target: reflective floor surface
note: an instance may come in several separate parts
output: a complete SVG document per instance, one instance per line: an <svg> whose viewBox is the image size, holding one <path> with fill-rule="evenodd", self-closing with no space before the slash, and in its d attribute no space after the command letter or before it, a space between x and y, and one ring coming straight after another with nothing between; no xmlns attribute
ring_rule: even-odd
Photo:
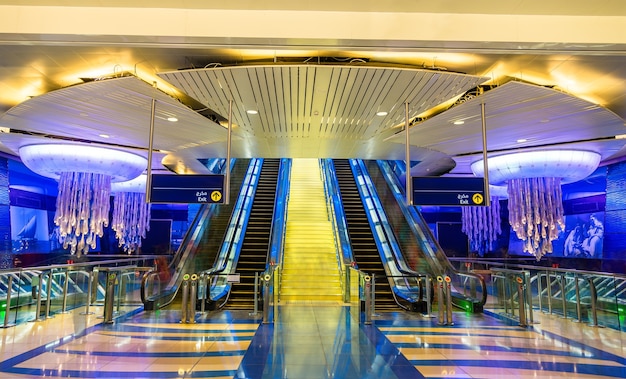
<svg viewBox="0 0 626 379"><path fill-rule="evenodd" d="M489 312L478 315L455 313L451 326L439 325L437 318L399 312L377 314L370 325L358 324L349 307L328 303L294 303L281 306L274 324L262 324L260 316L242 312L219 311L205 317L198 316L193 324L180 324L180 311L137 312L107 325L96 315L83 315L80 309L42 321L32 322L0 330L0 378L251 378L278 378L301 379L343 378L626 378L626 334L612 329L593 327L554 316L535 313L535 325L523 327Z"/></svg>

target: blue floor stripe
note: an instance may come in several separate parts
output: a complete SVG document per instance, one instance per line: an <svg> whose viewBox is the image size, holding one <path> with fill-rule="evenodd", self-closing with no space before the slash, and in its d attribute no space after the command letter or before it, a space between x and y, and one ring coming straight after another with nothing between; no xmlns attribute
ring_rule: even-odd
<svg viewBox="0 0 626 379"><path fill-rule="evenodd" d="M172 378L181 378L180 374L174 371L164 372L160 372L140 371L136 372L114 371L90 371L68 370L35 369L21 368L13 368L9 370L4 370L4 372L25 375L48 377L83 378L105 378L109 379L116 378L161 378L165 379ZM222 377L227 376L234 377L238 371L232 370L221 370L217 371L193 371L185 374L184 378L201 378Z"/></svg>
<svg viewBox="0 0 626 379"><path fill-rule="evenodd" d="M247 341L251 340L252 336L235 336L237 335L229 336L205 336L201 335L195 336L164 336L137 335L133 336L125 336L128 338L141 340L146 339L166 341ZM124 336L113 336L118 338Z"/></svg>
<svg viewBox="0 0 626 379"><path fill-rule="evenodd" d="M128 351L118 352L92 351L84 351L67 349L55 349L53 352L57 353L79 355L100 356L121 357L144 358L173 358L196 357L227 356L243 356L247 350L222 351L200 352L194 352L190 351L184 352L126 352Z"/></svg>
<svg viewBox="0 0 626 379"><path fill-rule="evenodd" d="M273 324L261 324L252 339L250 345L243 358L239 368L237 371L237 378L256 379L261 379L263 374L268 357L270 353L273 342L274 326Z"/></svg>
<svg viewBox="0 0 626 379"><path fill-rule="evenodd" d="M397 348L394 344L390 342L382 332L375 325L361 325L361 328L370 341L376 346L377 356L382 357L384 361L388 364L395 375L399 378L425 378L414 366Z"/></svg>

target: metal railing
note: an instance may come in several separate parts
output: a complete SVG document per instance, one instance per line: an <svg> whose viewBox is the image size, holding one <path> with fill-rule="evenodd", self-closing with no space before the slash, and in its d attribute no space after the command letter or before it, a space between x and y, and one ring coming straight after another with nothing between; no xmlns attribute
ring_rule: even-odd
<svg viewBox="0 0 626 379"><path fill-rule="evenodd" d="M452 262L457 263L468 271L481 274L490 281L488 291L491 296L486 307L516 319L520 318L519 304L523 303L526 311L526 323L534 323L533 310L594 326L605 326L626 332L626 275L600 272L537 266L489 260L456 258L451 258ZM518 294L517 285L518 277L523 279L523 295Z"/></svg>
<svg viewBox="0 0 626 379"><path fill-rule="evenodd" d="M110 314L110 319L127 311L141 307L140 294L140 285L144 275L152 268L147 266L155 257L138 257L138 258L92 262L88 263L55 265L7 270L0 271L0 326L5 328L29 321L42 321L73 309L85 307L83 314L91 314L94 306L104 313L104 307L107 302L112 302L113 307ZM112 286L108 282L110 272L115 272L115 280Z"/></svg>

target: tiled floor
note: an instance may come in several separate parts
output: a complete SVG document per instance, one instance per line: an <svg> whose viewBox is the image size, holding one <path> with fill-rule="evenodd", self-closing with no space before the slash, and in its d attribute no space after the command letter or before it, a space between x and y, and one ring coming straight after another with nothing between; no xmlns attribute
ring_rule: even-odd
<svg viewBox="0 0 626 379"><path fill-rule="evenodd" d="M358 324L352 316L350 307L332 304L291 304L281 306L277 321L272 324L262 324L259 316L253 317L247 312L217 312L207 317L198 316L195 324L180 324L180 311L139 312L107 325L95 315L81 315L80 310L38 322L31 322L1 330L0 378L214 378L287 378L291 379L354 378L626 378L626 334L612 329L594 327L535 312L536 325L524 328L490 313L480 315L454 314L454 326L439 326L436 318L400 312L378 314L371 325Z"/></svg>

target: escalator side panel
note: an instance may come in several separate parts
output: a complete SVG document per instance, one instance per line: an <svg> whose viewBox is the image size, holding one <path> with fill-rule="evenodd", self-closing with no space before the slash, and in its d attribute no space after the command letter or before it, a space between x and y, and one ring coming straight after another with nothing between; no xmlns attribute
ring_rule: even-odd
<svg viewBox="0 0 626 379"><path fill-rule="evenodd" d="M398 308L381 259L361 197L349 161L344 159L337 159L333 161L347 224L349 238L354 260L360 270L376 276L376 309L388 309L397 310Z"/></svg>
<svg viewBox="0 0 626 379"><path fill-rule="evenodd" d="M274 208L280 163L280 159L264 159L259 179L251 209L235 271L239 274L240 282L232 284L228 301L224 307L231 309L254 309L254 291L255 273L265 272L271 240L271 233Z"/></svg>

